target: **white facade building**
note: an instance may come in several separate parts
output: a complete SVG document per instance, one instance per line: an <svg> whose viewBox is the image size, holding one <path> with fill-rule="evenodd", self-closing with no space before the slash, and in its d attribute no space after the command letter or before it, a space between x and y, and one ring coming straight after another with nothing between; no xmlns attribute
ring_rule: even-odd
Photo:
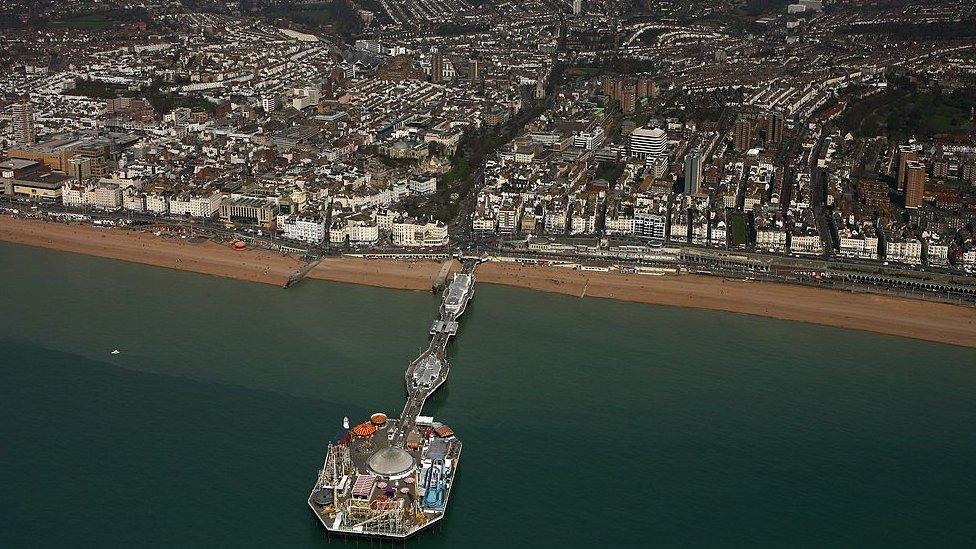
<svg viewBox="0 0 976 549"><path fill-rule="evenodd" d="M667 146L667 135L664 129L658 128L637 128L631 132L628 138L630 154L640 158L653 158L666 156Z"/></svg>
<svg viewBox="0 0 976 549"><path fill-rule="evenodd" d="M598 126L591 132L580 132L574 136L573 145L588 150L594 150L602 144L605 138L605 133L602 127Z"/></svg>
<svg viewBox="0 0 976 549"><path fill-rule="evenodd" d="M839 256L864 259L873 259L875 260L879 258L878 249L878 239L875 237L869 237L840 237L839 246Z"/></svg>
<svg viewBox="0 0 976 549"><path fill-rule="evenodd" d="M119 185L112 183L100 183L95 186L93 196L93 205L100 208L113 210L121 208L122 204L122 193Z"/></svg>
<svg viewBox="0 0 976 549"><path fill-rule="evenodd" d="M635 212L634 217L634 234L641 237L659 239L663 240L666 236L667 220L665 216L648 212Z"/></svg>
<svg viewBox="0 0 976 549"><path fill-rule="evenodd" d="M929 243L927 246L927 259L929 264L943 266L948 265L948 260L949 248L945 245L935 244Z"/></svg>
<svg viewBox="0 0 976 549"><path fill-rule="evenodd" d="M605 230L607 234L618 235L633 235L635 232L635 221L634 217L626 216L619 216L615 218L608 217L605 222Z"/></svg>
<svg viewBox="0 0 976 549"><path fill-rule="evenodd" d="M158 193L150 193L145 195L145 207L146 211L162 215L165 215L169 213L169 198L167 195Z"/></svg>
<svg viewBox="0 0 976 549"><path fill-rule="evenodd" d="M213 217L219 209L222 196L219 192L215 191L207 195L197 195L187 194L179 195L170 199L169 204L170 214L175 215L188 215L192 217L205 218Z"/></svg>
<svg viewBox="0 0 976 549"><path fill-rule="evenodd" d="M823 253L823 247L819 235L793 235L790 240L790 252L800 254L809 254L818 255Z"/></svg>
<svg viewBox="0 0 976 549"><path fill-rule="evenodd" d="M426 179L421 179L411 178L408 183L409 190L413 193L423 195L430 195L437 191L437 180L434 176Z"/></svg>
<svg viewBox="0 0 976 549"><path fill-rule="evenodd" d="M886 244L886 252L885 256L886 260L914 264L920 264L922 261L922 244L919 240L913 239L902 241L888 241Z"/></svg>
<svg viewBox="0 0 976 549"><path fill-rule="evenodd" d="M495 217L483 214L476 214L473 219L473 231L480 234L491 233L495 233L497 229L497 221Z"/></svg>
<svg viewBox="0 0 976 549"><path fill-rule="evenodd" d="M86 206L112 210L122 208L122 192L118 185L111 183L101 183L94 185L65 184L62 188L62 202L65 206L78 207Z"/></svg>
<svg viewBox="0 0 976 549"><path fill-rule="evenodd" d="M65 184L62 189L62 202L65 206L72 207L81 207L85 205L84 196L87 190L86 186L75 184Z"/></svg>
<svg viewBox="0 0 976 549"><path fill-rule="evenodd" d="M446 224L438 222L431 222L423 223L410 219L393 222L391 234L393 244L398 246L421 247L435 247L448 245L448 233Z"/></svg>
<svg viewBox="0 0 976 549"><path fill-rule="evenodd" d="M284 237L309 243L316 244L321 243L325 238L326 229L325 224L325 219L320 216L290 216L284 220L281 226Z"/></svg>
<svg viewBox="0 0 976 549"><path fill-rule="evenodd" d="M143 212L146 210L145 203L145 198L143 194L132 188L127 188L122 194L122 204L123 208L129 211L139 212Z"/></svg>
<svg viewBox="0 0 976 549"><path fill-rule="evenodd" d="M375 244L379 239L379 228L375 223L369 222L351 222L346 228L350 243L357 244Z"/></svg>
<svg viewBox="0 0 976 549"><path fill-rule="evenodd" d="M976 250L971 250L962 254L961 261L961 266L968 272L976 272Z"/></svg>
<svg viewBox="0 0 976 549"><path fill-rule="evenodd" d="M785 252L787 248L787 233L782 230L758 230L756 234L756 248L761 251L776 252Z"/></svg>

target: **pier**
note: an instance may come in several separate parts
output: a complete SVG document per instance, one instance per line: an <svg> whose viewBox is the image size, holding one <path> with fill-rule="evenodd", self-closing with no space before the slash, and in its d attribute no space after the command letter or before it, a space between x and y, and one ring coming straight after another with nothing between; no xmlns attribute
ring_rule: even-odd
<svg viewBox="0 0 976 549"><path fill-rule="evenodd" d="M323 258L319 257L308 261L294 273L289 278L283 287L288 288L296 284L306 277L310 271L320 264Z"/></svg>
<svg viewBox="0 0 976 549"><path fill-rule="evenodd" d="M433 288L436 290L442 289L446 281L451 269L453 265L453 259L445 260L433 284Z"/></svg>
<svg viewBox="0 0 976 549"><path fill-rule="evenodd" d="M460 319L474 294L475 271L480 259L461 257L461 267L444 289L438 317L431 326L429 346L407 366L404 377L407 398L399 419L390 419L383 413L373 413L369 419L350 428L348 421L328 446L324 463L308 500L309 506L327 531L334 533L403 540L443 518L459 463L461 442L450 427L422 414L425 402L447 379L450 369L446 356L448 342L457 334Z"/></svg>

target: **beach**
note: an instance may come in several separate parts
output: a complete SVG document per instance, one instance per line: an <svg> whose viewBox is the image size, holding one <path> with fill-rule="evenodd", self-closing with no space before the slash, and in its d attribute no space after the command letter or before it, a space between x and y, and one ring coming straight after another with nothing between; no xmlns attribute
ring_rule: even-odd
<svg viewBox="0 0 976 549"><path fill-rule="evenodd" d="M480 265L477 275L479 282L512 285L543 291L578 296L606 298L653 304L733 312L861 330L976 348L976 308L867 293L858 293L788 284L743 280L691 274L657 276L603 272L493 262Z"/></svg>
<svg viewBox="0 0 976 549"><path fill-rule="evenodd" d="M741 313L873 332L976 348L976 308L874 294L849 292L787 284L741 280L690 274L657 276L526 265L504 262L488 262L478 267L478 282L508 285L581 297L605 298L644 303ZM0 216L0 240L257 282L282 285L303 265L296 256L255 249L237 251L226 245L176 237L162 238L149 233L77 224L53 223ZM308 273L309 278L406 290L430 291L443 265L433 261L399 261L342 257L325 259Z"/></svg>
<svg viewBox="0 0 976 549"><path fill-rule="evenodd" d="M302 266L298 257L263 250L234 250L229 246L201 239L186 239L175 236L162 237L146 232L114 228L102 228L84 224L48 222L0 216L0 240L13 243L35 246L206 274L269 284L284 285L290 276Z"/></svg>
<svg viewBox="0 0 976 549"><path fill-rule="evenodd" d="M326 258L308 273L307 277L323 280L405 290L431 290L442 268L442 263L431 261L397 261L344 257L342 258ZM457 270L460 265L453 261L451 271Z"/></svg>

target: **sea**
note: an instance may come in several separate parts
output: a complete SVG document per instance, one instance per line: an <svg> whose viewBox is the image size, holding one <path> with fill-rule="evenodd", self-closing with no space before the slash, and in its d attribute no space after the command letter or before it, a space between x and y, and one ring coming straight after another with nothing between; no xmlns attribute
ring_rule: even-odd
<svg viewBox="0 0 976 549"><path fill-rule="evenodd" d="M481 283L449 350L451 377L424 410L452 427L465 444L446 520L404 545L412 547L910 546L973 547L976 532L976 349L750 316L565 296ZM356 423L375 411L397 416L404 402L403 370L425 345L439 296L308 280L288 289L35 248L0 243L0 547L300 547L384 545L326 535L305 504L328 442L346 416Z"/></svg>

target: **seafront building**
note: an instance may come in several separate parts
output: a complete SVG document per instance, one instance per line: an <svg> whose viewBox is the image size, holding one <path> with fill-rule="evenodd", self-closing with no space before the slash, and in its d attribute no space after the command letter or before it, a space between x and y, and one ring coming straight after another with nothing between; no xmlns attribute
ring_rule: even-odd
<svg viewBox="0 0 976 549"><path fill-rule="evenodd" d="M857 2L733 3L419 0L360 2L271 1L118 2L92 13L92 2L7 0L2 9L0 80L0 214L116 226L194 243L208 238L237 250L259 248L301 259L286 285L291 286L327 257L462 260L460 273L448 262L434 286L445 287L428 345L403 374L406 403L398 418L377 412L346 425L331 439L307 504L327 532L401 540L442 522L460 469L461 440L449 425L423 413L426 400L448 377L447 349L475 290L474 261L463 254L486 253L499 260L577 270L652 275L684 273L776 281L854 291L898 292L926 299L971 303L976 292L976 57L972 1Z"/></svg>
<svg viewBox="0 0 976 549"><path fill-rule="evenodd" d="M293 215L286 218L281 226L284 236L293 240L315 244L320 243L325 239L326 231L325 219L322 215L312 216L305 216Z"/></svg>
<svg viewBox="0 0 976 549"><path fill-rule="evenodd" d="M899 241L921 242L921 265L965 271L973 239L976 150L966 135L971 113L958 113L950 130L893 136L847 120L863 102L884 102L900 93L951 95L974 84L972 52L946 37L923 43L900 37L842 39L903 17L893 8L879 7L871 19L838 4L822 10L802 2L756 19L763 32L746 33L701 7L644 6L655 25L573 3L562 14L545 3L524 6L490 2L472 8L448 3L436 14L413 4L359 12L363 24L349 42L332 40L306 27L263 18L262 4L252 11L210 10L206 0L195 11L149 7L141 24L114 23L104 30L39 30L50 39L41 41L16 27L4 34L21 52L0 78L9 99L0 102L0 161L39 161L40 168L3 177L5 196L82 208L114 209L182 221L189 218L241 231L273 232L285 245L393 248L442 248L452 243L446 227L464 210L463 239L597 238L635 239L734 250L916 265L915 254L900 254ZM930 24L953 24L957 5L925 13ZM462 32L428 35L414 25L439 25ZM498 135L472 158L475 136ZM615 65L590 73L612 51ZM119 185L119 197L104 184Z"/></svg>

